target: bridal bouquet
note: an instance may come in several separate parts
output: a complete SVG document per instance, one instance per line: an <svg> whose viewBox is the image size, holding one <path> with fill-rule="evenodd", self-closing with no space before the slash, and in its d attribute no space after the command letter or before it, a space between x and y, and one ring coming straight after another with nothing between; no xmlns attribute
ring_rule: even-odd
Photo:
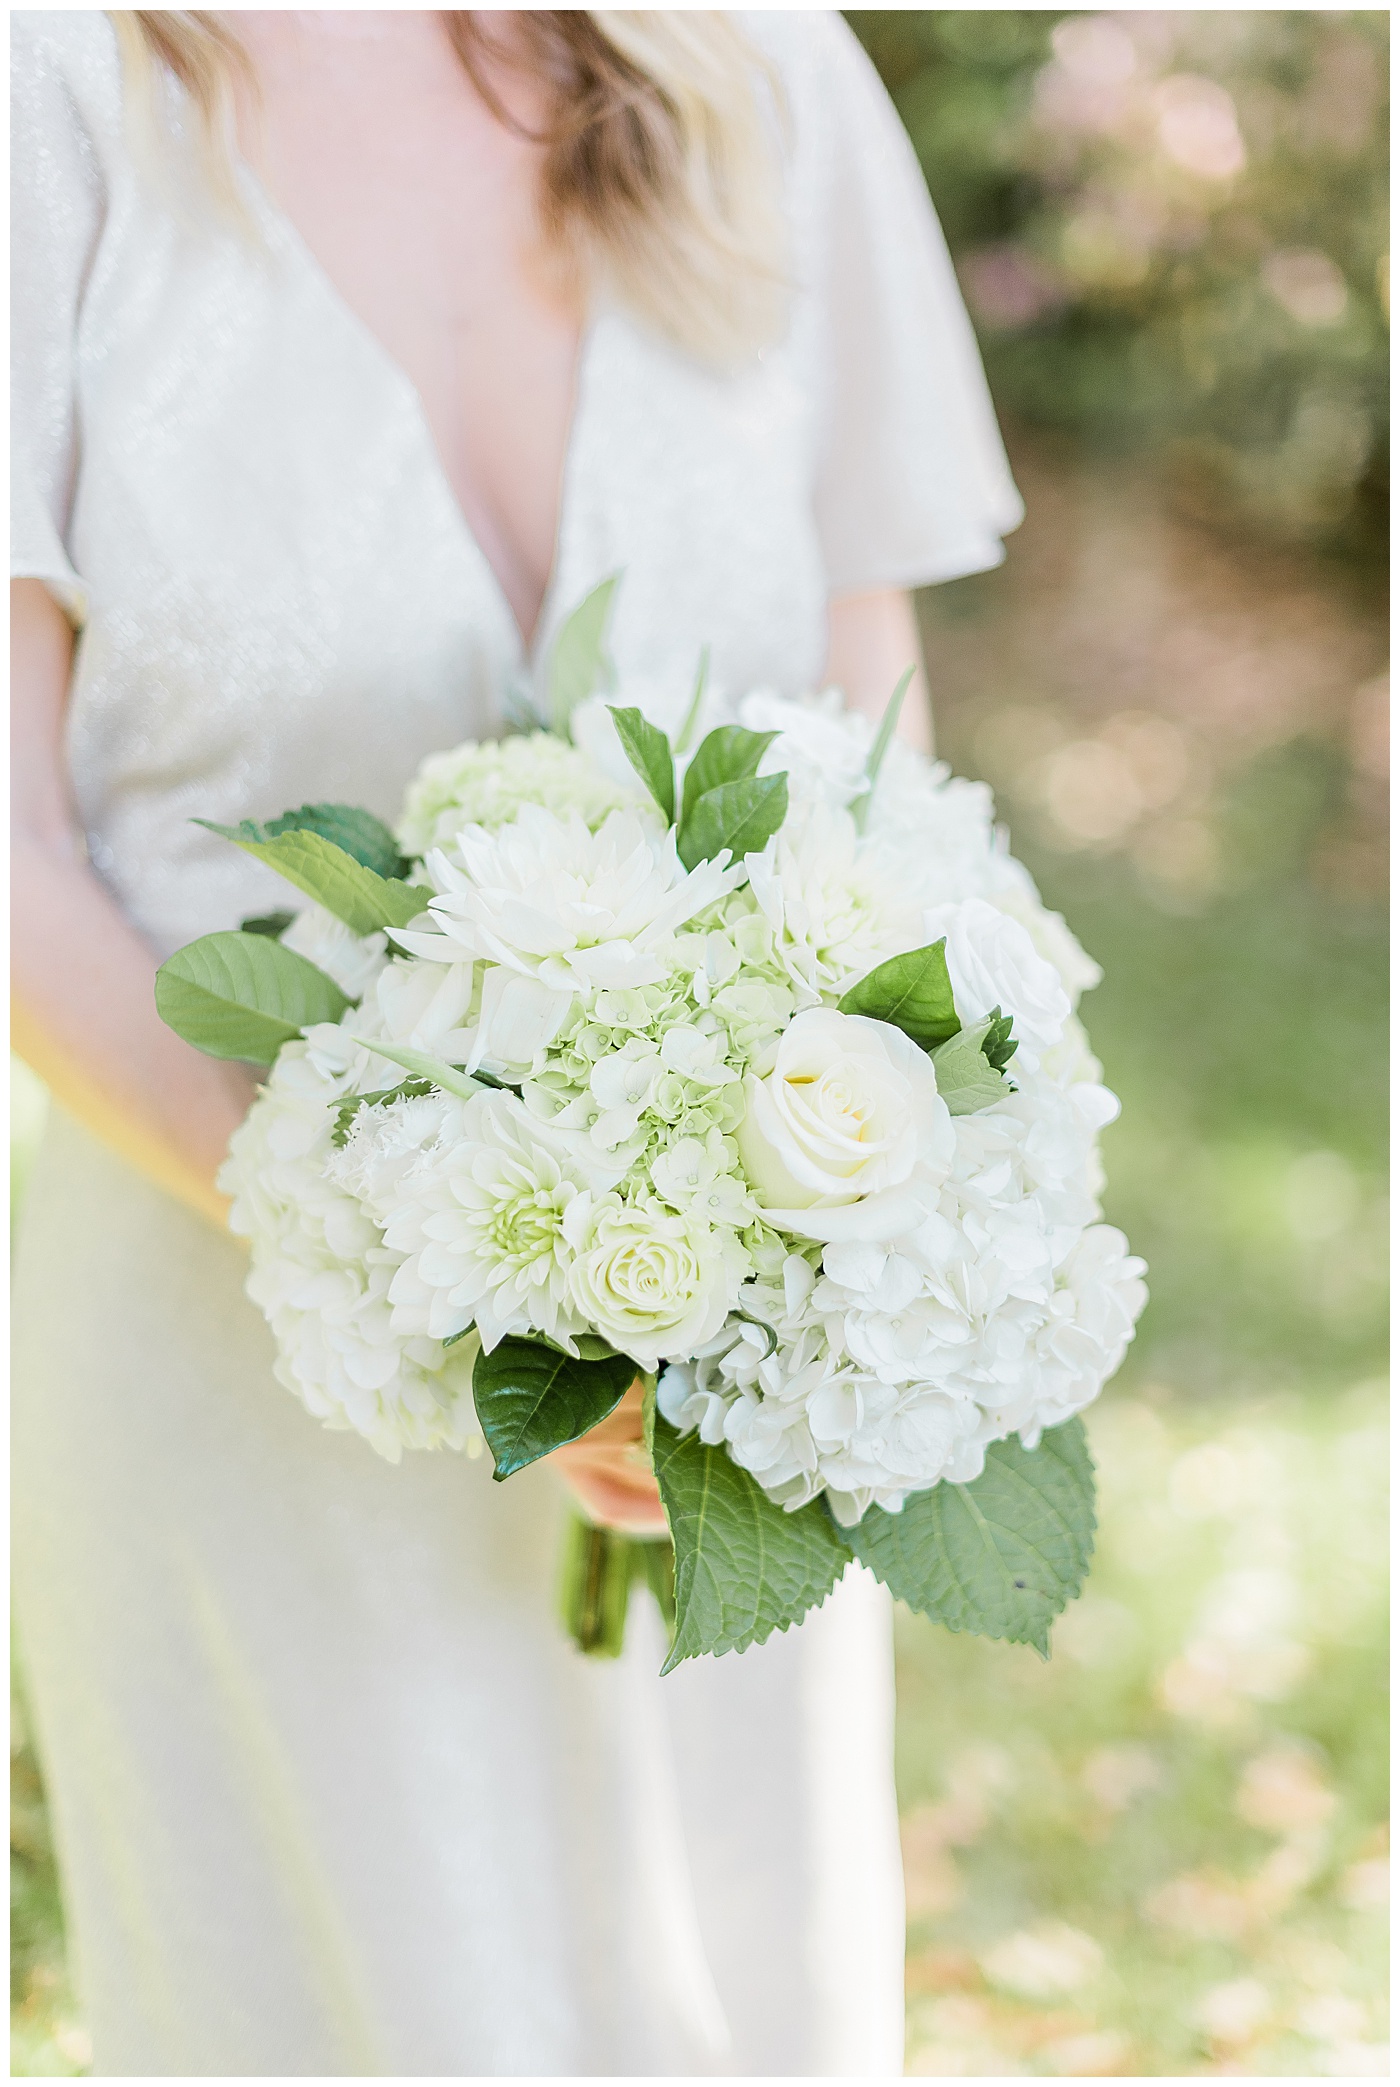
<svg viewBox="0 0 1400 2087"><path fill-rule="evenodd" d="M1119 1364L1144 1300L1143 1265L1099 1215L1098 1133L1117 1113L1073 1009L1098 972L993 830L989 795L892 739L900 687L878 731L837 701L696 690L683 717L644 691L612 691L604 642L611 581L574 613L553 654L550 727L432 756L411 785L396 833L359 808L319 804L218 832L278 870L311 904L200 938L163 965L156 992L164 1020L201 1049L269 1069L221 1177L253 1259L248 1289L274 1329L279 1380L328 1426L353 1429L391 1460L405 1448L489 1449L500 1480L592 1429L642 1380L646 1437L674 1549L576 1525L566 1556L565 1615L586 1650L617 1651L630 1582L645 1574L673 1628L668 1664L759 1643L821 1603L854 1557L915 1608L951 1626L1047 1647L1049 1622L1079 1590L1093 1545L1093 1478L1079 1414Z"/></svg>

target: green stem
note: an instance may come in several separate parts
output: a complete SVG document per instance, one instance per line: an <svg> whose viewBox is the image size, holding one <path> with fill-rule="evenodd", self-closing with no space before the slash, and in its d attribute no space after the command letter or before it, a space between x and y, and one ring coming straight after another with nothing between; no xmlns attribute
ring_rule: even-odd
<svg viewBox="0 0 1400 2087"><path fill-rule="evenodd" d="M631 1586L638 1579L650 1588L669 1631L674 1625L673 1554L669 1538L639 1539L592 1524L575 1510L571 1510L563 1539L560 1582L560 1609L562 1620L579 1649L590 1657L615 1658L622 1653Z"/></svg>

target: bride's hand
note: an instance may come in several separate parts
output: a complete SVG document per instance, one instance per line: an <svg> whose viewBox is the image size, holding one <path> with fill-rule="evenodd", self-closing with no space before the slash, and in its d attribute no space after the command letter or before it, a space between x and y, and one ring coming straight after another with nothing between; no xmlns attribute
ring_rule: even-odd
<svg viewBox="0 0 1400 2087"><path fill-rule="evenodd" d="M635 1382L616 1409L601 1423L578 1440L553 1452L550 1459L588 1518L596 1524L638 1537L665 1536L668 1528L659 1492L643 1442L641 1384Z"/></svg>

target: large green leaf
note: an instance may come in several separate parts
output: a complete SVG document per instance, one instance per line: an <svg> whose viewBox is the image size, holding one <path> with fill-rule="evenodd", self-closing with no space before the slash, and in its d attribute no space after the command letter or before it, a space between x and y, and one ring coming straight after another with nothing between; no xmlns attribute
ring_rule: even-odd
<svg viewBox="0 0 1400 2087"><path fill-rule="evenodd" d="M896 1026L927 1051L958 1034L960 1026L946 964L945 939L893 958L876 967L843 995L838 1005L841 1012L869 1017Z"/></svg>
<svg viewBox="0 0 1400 2087"><path fill-rule="evenodd" d="M433 894L427 889L380 876L323 835L310 828L295 828L276 835L252 820L232 828L201 820L195 822L231 841L264 862L363 937L386 927L404 927L425 910Z"/></svg>
<svg viewBox="0 0 1400 2087"><path fill-rule="evenodd" d="M898 1515L872 1507L855 1528L844 1532L853 1551L905 1604L954 1630L1030 1644L1048 1655L1049 1625L1079 1591L1091 1560L1095 1527L1093 1467L1082 1422L1077 1418L1045 1434L1035 1452L1026 1451L1015 1437L989 1446L984 1474L969 1485L942 1484L908 1499Z"/></svg>
<svg viewBox="0 0 1400 2087"><path fill-rule="evenodd" d="M395 836L385 823L361 807L338 804L304 805L264 824L263 831L271 837L295 830L310 830L318 833L384 879L404 879L410 867L409 859L402 855Z"/></svg>
<svg viewBox="0 0 1400 2087"><path fill-rule="evenodd" d="M660 808L668 824L675 821L675 766L670 744L665 734L647 720L639 709L611 707L611 713L622 745L632 765Z"/></svg>
<svg viewBox="0 0 1400 2087"><path fill-rule="evenodd" d="M610 684L611 672L606 646L607 630L614 598L622 575L616 573L596 587L574 609L559 630L552 649L548 674L548 699L550 727L557 734L567 738L573 708Z"/></svg>
<svg viewBox="0 0 1400 2087"><path fill-rule="evenodd" d="M733 1462L724 1448L705 1445L696 1433L681 1435L657 1413L653 1423L653 1460L675 1548L676 1631L664 1674L686 1659L744 1649L795 1623L826 1598L850 1560L851 1552L819 1502L789 1514L771 1502L750 1474Z"/></svg>
<svg viewBox="0 0 1400 2087"><path fill-rule="evenodd" d="M755 776L764 753L778 735L776 731L757 733L738 726L724 726L712 730L701 743L687 769L684 782L680 823L685 826L701 796L725 784L738 782Z"/></svg>
<svg viewBox="0 0 1400 2087"><path fill-rule="evenodd" d="M685 819L677 837L677 853L687 869L693 869L702 861L713 860L727 847L735 863L748 854L759 852L782 825L788 810L788 786L786 773L725 783L701 796Z"/></svg>
<svg viewBox="0 0 1400 2087"><path fill-rule="evenodd" d="M489 1355L483 1350L474 1365L473 1390L477 1414L494 1459L496 1480L502 1480L566 1443L576 1440L612 1412L637 1376L636 1364L620 1354L598 1361L574 1360L538 1339L507 1337Z"/></svg>
<svg viewBox="0 0 1400 2087"><path fill-rule="evenodd" d="M319 968L267 935L227 931L207 935L177 951L158 971L155 986L156 1007L163 1020L187 1041L211 1056L269 1066L282 1046L313 1024L338 1020L349 1003L341 989Z"/></svg>

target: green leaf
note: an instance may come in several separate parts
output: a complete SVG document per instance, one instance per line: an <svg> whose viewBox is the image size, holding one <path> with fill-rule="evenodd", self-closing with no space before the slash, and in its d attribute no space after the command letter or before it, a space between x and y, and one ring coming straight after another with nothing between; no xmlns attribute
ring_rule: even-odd
<svg viewBox="0 0 1400 2087"><path fill-rule="evenodd" d="M933 1051L932 1060L936 1072L938 1091L952 1115L970 1114L1004 1099L1012 1089L990 1062L985 1050L984 1026L975 1029L963 1031Z"/></svg>
<svg viewBox="0 0 1400 2087"><path fill-rule="evenodd" d="M637 1376L636 1364L623 1355L592 1362L569 1358L543 1341L508 1336L488 1355L483 1351L474 1365L473 1390L477 1414L494 1459L496 1479L502 1480L566 1443L573 1442L612 1412Z"/></svg>
<svg viewBox="0 0 1400 2087"><path fill-rule="evenodd" d="M266 935L224 931L203 937L174 953L157 971L154 1000L161 1018L184 1039L209 1055L269 1067L282 1046L313 1024L337 1021L350 1002L337 985L315 965Z"/></svg>
<svg viewBox="0 0 1400 2087"><path fill-rule="evenodd" d="M632 765L650 792L669 824L675 821L675 774L673 754L667 736L647 720L639 709L610 707L621 743Z"/></svg>
<svg viewBox="0 0 1400 2087"><path fill-rule="evenodd" d="M316 832L384 879L402 879L407 875L411 863L400 852L396 838L386 824L361 807L338 804L304 805L264 824L263 832L272 838L297 829Z"/></svg>
<svg viewBox="0 0 1400 2087"><path fill-rule="evenodd" d="M923 948L896 956L875 968L845 993L838 1004L840 1012L865 1016L895 1025L926 1051L956 1035L960 1029L946 964L945 938Z"/></svg>
<svg viewBox="0 0 1400 2087"><path fill-rule="evenodd" d="M601 1336L584 1332L572 1337L582 1360L591 1362L613 1359L620 1352ZM633 1367L635 1377L637 1373L635 1363Z"/></svg>
<svg viewBox="0 0 1400 2087"><path fill-rule="evenodd" d="M240 932L264 935L275 939L281 937L292 924L296 916L291 911L280 911L262 916L252 916L240 921Z"/></svg>
<svg viewBox="0 0 1400 2087"><path fill-rule="evenodd" d="M883 762L897 725L904 698L915 673L915 668L912 664L904 672L888 701L865 765L867 789L851 806L852 815L858 832L864 833L874 791Z"/></svg>
<svg viewBox="0 0 1400 2087"><path fill-rule="evenodd" d="M759 852L782 825L788 810L788 786L786 773L723 784L703 794L685 820L677 837L677 852L686 869L693 869L702 861L714 859L727 847L736 863L748 854Z"/></svg>
<svg viewBox="0 0 1400 2087"><path fill-rule="evenodd" d="M692 696L675 743L676 755L684 755L688 750L699 717L708 678L710 658L710 647L706 645L701 649Z"/></svg>
<svg viewBox="0 0 1400 2087"><path fill-rule="evenodd" d="M450 1335L444 1338L441 1344L445 1350L453 1347L463 1340L475 1330L475 1321L469 1321L467 1325Z"/></svg>
<svg viewBox="0 0 1400 2087"><path fill-rule="evenodd" d="M425 1079L407 1079L395 1087L347 1097L335 1105L336 1122L331 1137L332 1145L340 1149L345 1145L355 1119L362 1110L388 1101L425 1097L433 1091L432 1083Z"/></svg>
<svg viewBox="0 0 1400 2087"><path fill-rule="evenodd" d="M383 1040L356 1036L351 1039L436 1087L464 1099L471 1099L481 1091L481 1084L474 1077L427 1052L402 1044L391 1044Z"/></svg>
<svg viewBox="0 0 1400 2087"><path fill-rule="evenodd" d="M346 924L357 935L366 936L387 927L404 927L425 910L433 894L428 889L381 877L331 841L310 828L296 828L274 835L251 819L234 828L199 819L195 822L231 841L264 862Z"/></svg>
<svg viewBox="0 0 1400 2087"><path fill-rule="evenodd" d="M711 731L702 742L687 769L684 782L680 823L683 827L689 820L700 798L718 787L755 776L764 754L778 732L755 733L739 726L724 726Z"/></svg>
<svg viewBox="0 0 1400 2087"><path fill-rule="evenodd" d="M987 1021L986 1029L981 1042L981 1048L990 1065L998 1072L1003 1072L1018 1048L1013 1035L1013 1016L1002 1014L999 1006L993 1009Z"/></svg>
<svg viewBox="0 0 1400 2087"><path fill-rule="evenodd" d="M953 1630L1030 1644L1047 1656L1050 1624L1079 1591L1091 1560L1095 1527L1093 1466L1082 1421L1077 1418L1045 1434L1037 1451L1027 1452L1015 1437L989 1446L984 1474L968 1485L942 1484L908 1499L899 1515L872 1507L854 1529L843 1532L853 1551L908 1606Z"/></svg>
<svg viewBox="0 0 1400 2087"><path fill-rule="evenodd" d="M668 1673L685 1659L745 1649L788 1627L824 1601L848 1564L851 1553L820 1502L789 1513L772 1503L753 1478L732 1460L724 1448L705 1445L696 1433L681 1435L658 1414L654 1420L653 1458L675 1549L676 1633L663 1673Z"/></svg>
<svg viewBox="0 0 1400 2087"><path fill-rule="evenodd" d="M611 671L606 649L606 633L620 574L615 574L593 589L571 613L559 630L552 649L548 674L548 701L551 730L563 737L568 737L571 712L580 703L610 683Z"/></svg>

